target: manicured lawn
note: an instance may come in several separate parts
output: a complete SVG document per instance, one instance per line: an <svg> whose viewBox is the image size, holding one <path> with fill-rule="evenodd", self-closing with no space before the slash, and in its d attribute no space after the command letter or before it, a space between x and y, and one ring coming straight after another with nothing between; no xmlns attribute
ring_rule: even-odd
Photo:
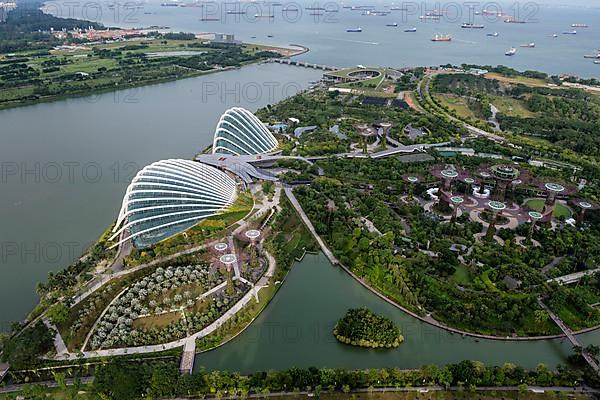
<svg viewBox="0 0 600 400"><path fill-rule="evenodd" d="M462 264L459 264L456 269L455 273L452 275L451 280L457 284L463 286L469 286L472 282L472 278L471 273L468 267Z"/></svg>
<svg viewBox="0 0 600 400"><path fill-rule="evenodd" d="M568 218L572 216L572 211L566 206L562 204L557 202L553 214L555 218L561 217ZM542 211L544 204L544 199L531 199L526 202L527 206L532 209L538 211Z"/></svg>
<svg viewBox="0 0 600 400"><path fill-rule="evenodd" d="M500 96L490 96L490 103L492 104L503 114L514 117L526 118L535 117L536 114L528 110L522 100L518 100L510 97Z"/></svg>
<svg viewBox="0 0 600 400"><path fill-rule="evenodd" d="M139 318L133 321L133 327L136 329L140 328L145 330L154 329L160 329L165 327L172 323L180 320L183 315L179 312L171 312L167 313L158 315L153 315L146 317Z"/></svg>
<svg viewBox="0 0 600 400"><path fill-rule="evenodd" d="M469 107L466 99L454 95L448 94L435 94L434 97L444 105L445 105L450 109L456 112L457 115L462 119L470 118L477 119L477 118L473 112Z"/></svg>

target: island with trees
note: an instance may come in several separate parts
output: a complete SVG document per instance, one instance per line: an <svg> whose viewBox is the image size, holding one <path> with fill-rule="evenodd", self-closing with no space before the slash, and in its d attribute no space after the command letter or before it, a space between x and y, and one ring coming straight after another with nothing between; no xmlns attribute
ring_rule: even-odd
<svg viewBox="0 0 600 400"><path fill-rule="evenodd" d="M366 308L349 309L344 317L338 321L333 331L333 333L337 340L343 343L355 346L371 348L394 348L399 346L404 340L399 328L390 319L376 314Z"/></svg>

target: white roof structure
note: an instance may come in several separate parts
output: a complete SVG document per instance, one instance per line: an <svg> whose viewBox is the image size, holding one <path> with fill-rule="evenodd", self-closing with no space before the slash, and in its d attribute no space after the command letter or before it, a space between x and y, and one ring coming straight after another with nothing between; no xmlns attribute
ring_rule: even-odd
<svg viewBox="0 0 600 400"><path fill-rule="evenodd" d="M213 154L244 155L253 155L269 153L278 148L278 142L272 134L256 116L244 108L234 107L224 112L219 121L214 135L213 148Z"/></svg>
<svg viewBox="0 0 600 400"><path fill-rule="evenodd" d="M122 235L115 246L129 239L133 240L136 247L146 247L189 228L205 218L220 214L237 199L237 186L235 180L225 173L211 166L190 160L168 159L153 163L143 168L134 178L126 191L111 240Z"/></svg>

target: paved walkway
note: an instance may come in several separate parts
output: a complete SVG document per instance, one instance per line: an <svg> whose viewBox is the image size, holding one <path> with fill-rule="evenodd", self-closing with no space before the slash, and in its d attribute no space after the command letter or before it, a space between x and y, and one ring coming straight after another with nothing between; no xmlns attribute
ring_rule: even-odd
<svg viewBox="0 0 600 400"><path fill-rule="evenodd" d="M269 262L269 267L266 273L259 280L255 286L255 290L249 290L237 303L211 324L200 331L185 338L162 344L122 348L91 351L86 351L79 354L75 353L69 353L57 354L55 360L65 360L73 358L93 358L132 354L140 354L158 352L185 346L189 340L196 340L212 333L243 308L247 303L253 299L255 295L260 289L269 285L269 279L273 276L276 266L275 259L265 250L265 254Z"/></svg>
<svg viewBox="0 0 600 400"><path fill-rule="evenodd" d="M180 364L180 373L185 374L191 374L193 370L195 358L196 348L196 339L188 338L185 342L181 359Z"/></svg>
<svg viewBox="0 0 600 400"><path fill-rule="evenodd" d="M291 187L285 185L285 192L290 201L300 216L302 220L311 233L318 243L321 249L331 263L335 265L339 264L338 260L329 249L321 238L317 233L315 229L310 220L305 213L297 200L294 195Z"/></svg>
<svg viewBox="0 0 600 400"><path fill-rule="evenodd" d="M600 374L600 367L594 358L590 354L583 350L583 348L576 338L571 330L551 309L544 304L542 300L538 298L538 304L548 313L551 318L559 327L565 334L573 346L577 347L582 348L581 354L585 360L594 371L598 374Z"/></svg>
<svg viewBox="0 0 600 400"><path fill-rule="evenodd" d="M509 341L533 341L553 339L557 339L566 336L565 334L522 337L498 336L479 334L465 331L447 326L431 317L430 315L424 316L417 314L382 294L373 288L361 278L355 274L348 268L338 261L315 230L312 224L302 209L299 203L293 194L290 186L285 186L285 193L302 218L305 224L309 229L315 239L319 244L323 252L330 260L331 264L338 265L350 275L358 282L378 297L418 320L425 322L435 327L465 336L483 339ZM580 334L594 329L590 329L579 332Z"/></svg>
<svg viewBox="0 0 600 400"><path fill-rule="evenodd" d="M483 136L493 141L498 142L503 142L507 140L505 138L496 134L488 132L464 122L440 109L436 106L439 112L443 112L443 114L455 122L459 123L471 133L477 136ZM430 90L430 86L432 78L435 74L430 74L425 77L418 85L418 90L422 97L424 97L421 91L423 85L420 83L425 82L425 86L424 90L427 96L431 97Z"/></svg>
<svg viewBox="0 0 600 400"><path fill-rule="evenodd" d="M578 281L584 277L587 276L593 275L600 272L600 268L595 269L583 271L566 275L551 279L549 279L545 282L551 283L549 282L556 282L562 285L574 283Z"/></svg>
<svg viewBox="0 0 600 400"><path fill-rule="evenodd" d="M55 332L54 339L54 344L57 354L59 355L68 353L68 350L58 330L55 325L51 323L47 317L43 317L42 319L43 323L47 326L49 330Z"/></svg>
<svg viewBox="0 0 600 400"><path fill-rule="evenodd" d="M8 372L10 367L11 366L7 363L0 363L0 382L2 382L2 381Z"/></svg>
<svg viewBox="0 0 600 400"><path fill-rule="evenodd" d="M169 261L181 256L191 254L199 251L209 246L213 245L217 241L212 241L212 242L193 247L164 257L159 258L145 264L110 274L104 274L91 281L86 290L76 295L72 299L72 307L85 299L90 295L110 281L117 278L163 262Z"/></svg>

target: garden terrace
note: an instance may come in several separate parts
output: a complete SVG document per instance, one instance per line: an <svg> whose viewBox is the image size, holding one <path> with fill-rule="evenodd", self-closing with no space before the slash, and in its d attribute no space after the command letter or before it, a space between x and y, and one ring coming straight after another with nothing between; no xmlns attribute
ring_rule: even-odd
<svg viewBox="0 0 600 400"><path fill-rule="evenodd" d="M189 333L199 331L213 321L237 301L248 288L241 282L228 282L226 275L214 268L202 265L158 268L151 274L135 282L113 300L99 321L93 333L90 343L91 349L146 345L168 342L188 336Z"/></svg>

